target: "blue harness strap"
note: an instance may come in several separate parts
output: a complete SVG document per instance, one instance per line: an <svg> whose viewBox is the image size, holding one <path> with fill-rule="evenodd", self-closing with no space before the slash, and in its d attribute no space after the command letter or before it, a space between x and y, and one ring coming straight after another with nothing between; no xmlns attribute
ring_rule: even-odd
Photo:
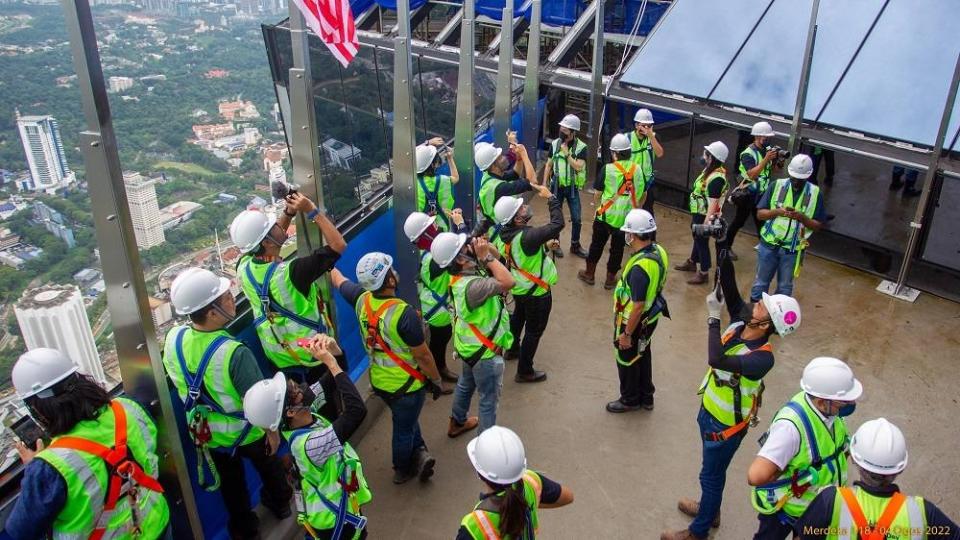
<svg viewBox="0 0 960 540"><path fill-rule="evenodd" d="M420 210L426 213L433 213L441 218L448 229L450 225L447 217L439 204L438 197L441 182L439 176L434 176L435 184L432 193L427 187L423 175L418 174L417 177L419 185L424 194L427 207Z"/></svg>
<svg viewBox="0 0 960 540"><path fill-rule="evenodd" d="M261 304L260 310L253 324L258 325L268 320L267 312L275 312L288 319L292 320L299 325L310 329L318 333L327 333L327 328L321 317L321 321L314 321L303 317L291 311L274 301L269 291L269 285L272 281L273 276L279 266L276 261L269 264L263 283L258 282L253 276L249 263L245 268L246 277L255 288Z"/></svg>

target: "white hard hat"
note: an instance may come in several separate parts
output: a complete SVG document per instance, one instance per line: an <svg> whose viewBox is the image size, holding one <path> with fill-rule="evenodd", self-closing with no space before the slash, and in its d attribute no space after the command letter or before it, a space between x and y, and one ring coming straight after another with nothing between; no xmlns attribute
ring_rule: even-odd
<svg viewBox="0 0 960 540"><path fill-rule="evenodd" d="M752 126L751 133L752 136L756 136L769 137L775 136L772 126L766 121L761 121L756 123Z"/></svg>
<svg viewBox="0 0 960 540"><path fill-rule="evenodd" d="M654 124L653 116L650 110L645 108L641 108L635 113L634 120L635 123L648 124Z"/></svg>
<svg viewBox="0 0 960 540"><path fill-rule="evenodd" d="M788 165L788 172L790 176L800 179L807 179L813 174L813 163L811 158L805 154L796 154L791 160Z"/></svg>
<svg viewBox="0 0 960 540"><path fill-rule="evenodd" d="M11 374L12 382L19 398L24 399L37 395L41 397L52 397L53 393L48 390L74 373L78 371L78 365L58 350L47 348L36 348L21 355L13 367Z"/></svg>
<svg viewBox="0 0 960 540"><path fill-rule="evenodd" d="M502 153L502 149L487 142L480 142L475 145L474 151L475 163L481 171L486 171Z"/></svg>
<svg viewBox="0 0 960 540"><path fill-rule="evenodd" d="M433 162L436 156L438 151L436 147L430 144L416 146L416 170L417 174L423 173Z"/></svg>
<svg viewBox="0 0 960 540"><path fill-rule="evenodd" d="M613 136L609 145L610 150L619 152L631 150L631 143L629 138L625 134L619 133Z"/></svg>
<svg viewBox="0 0 960 540"><path fill-rule="evenodd" d="M851 456L860 468L877 474L886 475L898 474L906 468L908 460L908 454L905 438L901 430L883 417L866 422L858 428L851 439L850 448Z"/></svg>
<svg viewBox="0 0 960 540"><path fill-rule="evenodd" d="M862 384L855 378L851 369L846 363L838 359L829 357L819 357L812 359L804 369L801 381L801 387L806 393L819 398L843 401L856 401L862 394Z"/></svg>
<svg viewBox="0 0 960 540"><path fill-rule="evenodd" d="M276 221L275 217L258 210L245 210L235 217L230 226L229 231L231 239L235 245L241 252L246 253L257 248L261 242L267 235Z"/></svg>
<svg viewBox="0 0 960 540"><path fill-rule="evenodd" d="M580 131L581 127L581 121L577 116L572 114L567 114L559 123L559 125L575 131Z"/></svg>
<svg viewBox="0 0 960 540"><path fill-rule="evenodd" d="M801 321L801 313L799 303L792 297L781 294L768 295L767 293L762 293L762 301L772 321L776 332L782 337L793 333L799 328Z"/></svg>
<svg viewBox="0 0 960 540"><path fill-rule="evenodd" d="M180 273L172 283L170 297L176 312L181 315L188 315L206 307L230 289L230 280L219 276L208 270L196 267L191 267Z"/></svg>
<svg viewBox="0 0 960 540"><path fill-rule="evenodd" d="M247 390L243 398L243 411L246 418L252 425L260 428L273 431L277 430L280 425L287 391L287 385L286 378L283 372L277 372L273 378L262 380L256 383Z"/></svg>
<svg viewBox="0 0 960 540"><path fill-rule="evenodd" d="M462 233L459 234L444 232L437 235L432 244L430 250L431 255L433 259L441 268L445 268L449 266L457 256L467 241L467 235Z"/></svg>
<svg viewBox="0 0 960 540"><path fill-rule="evenodd" d="M526 469L526 462L524 446L518 435L508 428L493 425L468 443L467 452L470 460L479 475L493 483L504 485L511 484L521 479Z"/></svg>
<svg viewBox="0 0 960 540"><path fill-rule="evenodd" d="M414 242L428 229L430 225L434 223L434 218L422 212L414 212L409 215L404 224L404 232L410 241Z"/></svg>
<svg viewBox="0 0 960 540"><path fill-rule="evenodd" d="M628 213L625 219L624 225L619 229L624 232L635 234L642 234L655 232L658 228L652 214L646 210L642 209L631 209Z"/></svg>
<svg viewBox="0 0 960 540"><path fill-rule="evenodd" d="M385 253L379 252L372 252L364 255L357 263L356 271L359 284L361 287L369 291L374 291L379 289L382 285L392 266L393 258Z"/></svg>
<svg viewBox="0 0 960 540"><path fill-rule="evenodd" d="M715 141L704 147L707 152L721 162L725 162L729 154L728 148L723 142L719 141Z"/></svg>
<svg viewBox="0 0 960 540"><path fill-rule="evenodd" d="M497 222L501 225L505 225L513 219L517 212L524 204L523 199L511 196L503 196L495 203L494 214Z"/></svg>

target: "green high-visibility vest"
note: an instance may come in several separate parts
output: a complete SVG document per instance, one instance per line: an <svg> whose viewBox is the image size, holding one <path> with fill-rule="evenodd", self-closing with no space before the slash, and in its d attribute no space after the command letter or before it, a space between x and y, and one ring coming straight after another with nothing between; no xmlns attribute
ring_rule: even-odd
<svg viewBox="0 0 960 540"><path fill-rule="evenodd" d="M904 502L884 535L885 540L919 540L937 537L927 532L924 498L915 496L906 496ZM832 521L826 536L826 540L855 540L862 537L858 533L858 527L845 500L837 489L834 503ZM856 486L851 488L865 518L871 526L876 526L891 499L872 495L860 487Z"/></svg>
<svg viewBox="0 0 960 540"><path fill-rule="evenodd" d="M504 305L502 295L495 295L489 298L481 305L473 309L468 308L466 291L471 282L481 278L477 276L457 276L451 276L451 292L454 302L454 348L459 356L470 363L476 360L485 360L495 357L495 352L490 350L476 334L478 332L494 345L508 350L513 344L514 337L509 328L509 315Z"/></svg>
<svg viewBox="0 0 960 540"><path fill-rule="evenodd" d="M547 250L545 246L541 246L533 255L526 254L522 248L521 239L524 231L522 230L514 236L510 242L504 242L500 236L495 239L494 244L506 260L509 268L515 280L516 284L510 293L516 296L525 296L529 295L537 297L547 294L551 286L556 284L558 279L557 269L554 260L547 256Z"/></svg>
<svg viewBox="0 0 960 540"><path fill-rule="evenodd" d="M63 478L66 486L66 503L51 525L53 539L86 539L98 525L105 527L104 538L127 539L157 539L165 532L169 519L169 509L163 494L144 488L138 489L136 501L136 519L142 534L136 534L129 495L121 497L112 513L103 512L111 477L105 461L95 455L68 448L47 448L38 453L36 457L54 467ZM141 407L132 401L124 398L116 398L126 414L126 427L128 455L152 478L158 477L157 432L155 424ZM81 438L112 449L115 443L115 415L109 406L102 409L96 419L79 421L69 432L54 438L54 442L64 437Z"/></svg>
<svg viewBox="0 0 960 540"><path fill-rule="evenodd" d="M763 386L762 379L755 380L724 370L709 368L698 391L703 395L703 407L721 423L728 426L733 426L747 419L750 415L756 398ZM727 346L728 341L734 336L737 329L745 324L741 321L728 327L721 339L724 346L724 355L729 356L746 355L756 350L764 350L772 352L772 346L767 342L756 349L751 349L743 342ZM739 400L739 412L735 406Z"/></svg>
<svg viewBox="0 0 960 540"><path fill-rule="evenodd" d="M498 511L498 505L503 496L503 491L484 499L476 505L474 511L468 514L462 519L461 524L474 540L521 540L520 538L515 539L509 536L501 536L499 527L500 523L500 515ZM520 537L524 540L533 540L537 534L539 523L537 511L542 489L542 480L538 474L530 469L523 472L524 497L529 508L529 524L528 530L534 534L530 535L526 534Z"/></svg>
<svg viewBox="0 0 960 540"><path fill-rule="evenodd" d="M408 344L404 342L399 333L398 326L401 316L409 307L407 303L396 297L386 298L377 298L370 291L366 291L357 299L355 310L360 324L361 334L370 362L370 383L375 389L391 394L402 390L406 393L416 392L424 385L408 374L384 349L384 345L398 358L416 370L418 365ZM372 336L377 335L383 343L378 343ZM373 318L379 319L374 327Z"/></svg>
<svg viewBox="0 0 960 540"><path fill-rule="evenodd" d="M220 336L230 338L214 352L204 373L202 390L226 413L236 413L243 414L243 397L234 386L230 374L230 367L235 351L243 345L234 339L224 330L203 333L188 326L178 326L167 332L163 354L163 364L168 375L173 382L181 399L185 402L188 396L188 384L180 366L176 344L178 334L183 333L182 345L183 359L191 373L196 374L201 360L210 345ZM212 437L208 445L211 448L229 448L234 445L247 424L245 420L215 411L210 411L207 417ZM241 444L248 444L257 440L264 436L264 430L251 426L247 435ZM185 411L189 417L191 411Z"/></svg>
<svg viewBox="0 0 960 540"><path fill-rule="evenodd" d="M631 161L637 164L641 173L640 177L636 179L638 186L642 187L641 193L646 191L653 184L655 175L654 166L654 162L656 158L652 145L649 138L645 137L641 140L635 131L631 131L630 135L632 156Z"/></svg>
<svg viewBox="0 0 960 540"><path fill-rule="evenodd" d="M748 155L753 157L758 166L764 157L762 153L751 144L740 153L739 168L740 177L751 182L756 182L757 189L760 194L764 194L768 187L773 163L769 162L760 172L756 179L751 179L747 173L748 169L744 165L742 160L743 156Z"/></svg>
<svg viewBox="0 0 960 540"><path fill-rule="evenodd" d="M648 313L654 306L656 298L662 293L665 282L669 261L667 252L660 244L653 243L650 249L644 249L633 254L628 260L614 290L614 338L624 331L634 308L630 286L628 279L631 270L636 267L641 268L649 277L647 290L644 297L644 313ZM646 324L651 324L662 317L662 312L653 315ZM631 364L620 359L619 355L615 353L617 362L624 365Z"/></svg>
<svg viewBox="0 0 960 540"><path fill-rule="evenodd" d="M451 301L450 296L450 274L445 271L435 278L431 278L430 266L433 259L429 251L425 250L421 252L419 292L419 296L423 318L430 325L436 327L448 326L452 324L452 316L448 308Z"/></svg>
<svg viewBox="0 0 960 540"><path fill-rule="evenodd" d="M626 216L632 208L641 208L640 201L643 195L643 184L641 179L637 178L639 167L629 160L621 160L614 163L606 164L604 170L604 187L599 208L597 212L597 218L614 228L619 229L625 222ZM626 175L619 170L618 165L628 174L632 174L630 185L624 186L627 181Z"/></svg>
<svg viewBox="0 0 960 540"><path fill-rule="evenodd" d="M773 219L767 220L761 228L761 239L769 245L781 247L789 251L797 251L805 249L807 242L813 231L804 227L800 222L784 216L780 216ZM805 182L803 191L795 197L789 177L775 181L767 209L774 209L780 207L790 207L812 219L816 210L820 194L819 187L809 182Z"/></svg>
<svg viewBox="0 0 960 540"><path fill-rule="evenodd" d="M489 219L491 222L496 223L494 208L496 201L496 188L505 182L503 180L494 177L487 171L483 171L479 193L480 207L482 215Z"/></svg>
<svg viewBox="0 0 960 540"><path fill-rule="evenodd" d="M416 199L418 211L434 216L436 225L441 232L450 230L449 219L446 215L446 211L452 211L455 206L452 177L444 175L430 176L417 174L416 189Z"/></svg>
<svg viewBox="0 0 960 540"><path fill-rule="evenodd" d="M725 194L728 188L728 183L726 177L726 171L724 167L720 166L705 176L703 172L698 176L694 183L692 191L689 198L689 209L692 214L706 215L708 210L708 188L710 184L715 178L719 177L723 179L723 186L720 199Z"/></svg>
<svg viewBox="0 0 960 540"><path fill-rule="evenodd" d="M272 300L301 319L297 320L279 313L267 314L262 300L254 282L263 286L272 263L256 261L251 255L244 255L238 263L237 274L242 289L256 317L254 323L266 356L278 369L297 366L313 366L321 364L307 350L295 345L299 338L309 338L318 333L332 334L334 330L325 311L321 310L322 301L319 286L315 281L306 296L299 291L292 281L289 262L278 262L270 280L269 295ZM304 324L305 320L311 322L313 326Z"/></svg>
<svg viewBox="0 0 960 540"><path fill-rule="evenodd" d="M349 493L347 498L348 506L347 511L354 515L359 515L360 507L366 504L373 498L364 475L359 457L353 447L344 441L342 452L331 456L321 465L315 464L308 455L306 446L311 432L327 430L331 423L322 417L314 415L315 423L310 427L289 431L282 431L283 436L290 444L290 451L300 478L299 496L302 497L303 510L298 516L316 530L330 530L336 526L336 515L324 503L320 494L335 505L340 505L343 487L340 483L341 475L349 485L356 478L356 491ZM359 538L362 530L357 530L354 539Z"/></svg>
<svg viewBox="0 0 960 540"><path fill-rule="evenodd" d="M560 187L568 187L571 182L571 178L573 178L576 189L582 189L586 181L586 169L585 167L578 172L573 169L568 160L561 152L561 142L559 138L552 141L551 154L552 168L557 182ZM568 148L568 152L574 157L581 154L588 146L578 138L574 138L574 148Z"/></svg>
<svg viewBox="0 0 960 540"><path fill-rule="evenodd" d="M846 481L848 433L843 419L837 416L833 420L832 429L828 428L821 417L808 402L803 391L793 397L774 417L773 422L783 419L792 423L800 435L800 448L776 480L767 485L754 487L752 501L754 508L761 514L769 515L781 510L791 517L796 518L801 516L822 488L832 485L844 485ZM792 486L803 492L797 496Z"/></svg>

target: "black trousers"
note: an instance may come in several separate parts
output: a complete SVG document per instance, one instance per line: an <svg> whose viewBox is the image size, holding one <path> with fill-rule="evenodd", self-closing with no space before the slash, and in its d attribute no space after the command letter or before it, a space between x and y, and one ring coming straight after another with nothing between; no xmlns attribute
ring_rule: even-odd
<svg viewBox="0 0 960 540"><path fill-rule="evenodd" d="M534 373L533 360L539 345L540 340L547 326L552 306L552 294L548 293L540 297L528 296L522 296L514 297L515 307L510 319L510 326L511 332L514 336L514 349L519 342L519 359L517 371L521 375L528 375Z"/></svg>
<svg viewBox="0 0 960 540"><path fill-rule="evenodd" d="M793 535L794 531L793 526L782 523L778 514L768 515L758 514L759 527L752 540L784 540Z"/></svg>
<svg viewBox="0 0 960 540"><path fill-rule="evenodd" d="M625 238L623 232L596 218L593 224L591 242L588 254L587 261L590 263L596 264L600 259L608 239L611 241L610 254L607 264L607 272L611 274L617 273L621 267L625 244Z"/></svg>
<svg viewBox="0 0 960 540"><path fill-rule="evenodd" d="M239 447L233 457L226 451L212 451L211 455L221 480L220 491L229 517L228 528L231 538L236 539L258 538L259 530L259 520L251 508L250 496L247 488L243 458L248 459L256 470L263 484L260 494L260 499L264 506L274 511L289 505L293 491L287 480L287 473L278 456L267 456L266 436L256 441Z"/></svg>
<svg viewBox="0 0 960 540"><path fill-rule="evenodd" d="M760 232L762 223L758 218L756 205L749 205L737 206L735 215L733 220L729 226L726 238L724 243L724 247L731 248L737 233L746 223L748 218L752 215L758 236Z"/></svg>
<svg viewBox="0 0 960 540"><path fill-rule="evenodd" d="M689 259L699 264L701 272L708 272L711 267L711 256L709 243L710 237L699 237L691 233L693 240L692 250ZM705 223L706 216L701 214L692 214L692 223L696 225Z"/></svg>
<svg viewBox="0 0 960 540"><path fill-rule="evenodd" d="M626 405L652 404L655 387L652 381L652 370L651 343L648 343L643 353L638 352L640 337L648 339L652 336L657 325L656 321L644 330L638 329L632 338L630 348L624 350L618 349L616 351L620 359L625 362L633 362L629 365L624 365L618 362L617 365L620 382L620 401Z"/></svg>
<svg viewBox="0 0 960 540"><path fill-rule="evenodd" d="M655 217L654 210L654 193L655 191L654 186L650 186L646 192L646 197L642 206L642 209L648 211L651 215ZM652 241L656 242L656 231L654 231L651 236Z"/></svg>
<svg viewBox="0 0 960 540"><path fill-rule="evenodd" d="M446 355L447 347L452 337L453 331L453 327L451 323L450 325L440 326L429 325L429 341L428 346L439 371L443 371L447 369Z"/></svg>

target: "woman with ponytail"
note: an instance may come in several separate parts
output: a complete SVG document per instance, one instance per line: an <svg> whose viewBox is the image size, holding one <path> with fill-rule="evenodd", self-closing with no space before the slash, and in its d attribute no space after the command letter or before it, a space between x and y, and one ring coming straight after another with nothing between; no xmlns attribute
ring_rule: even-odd
<svg viewBox="0 0 960 540"><path fill-rule="evenodd" d="M482 433L468 444L467 450L469 458L486 488L474 510L463 518L456 540L534 540L539 526L537 509L563 507L573 501L573 494L571 490L526 467L525 451L522 442L512 430L498 426L493 426Z"/></svg>

